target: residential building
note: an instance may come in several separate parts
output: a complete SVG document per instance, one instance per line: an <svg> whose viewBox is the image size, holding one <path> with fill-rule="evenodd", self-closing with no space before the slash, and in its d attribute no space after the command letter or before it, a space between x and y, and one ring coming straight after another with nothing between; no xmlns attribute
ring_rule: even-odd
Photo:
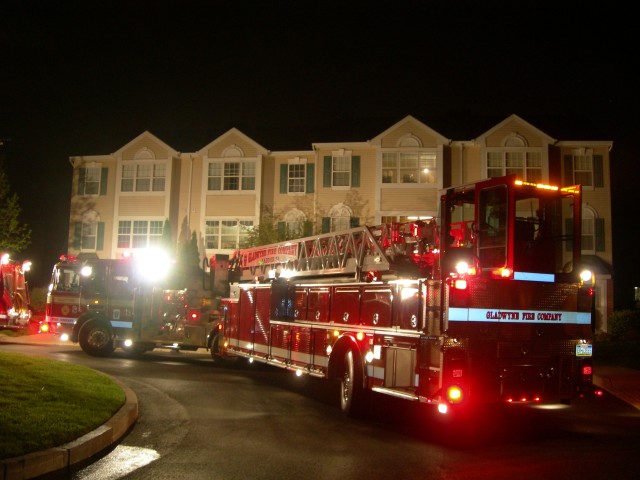
<svg viewBox="0 0 640 480"><path fill-rule="evenodd" d="M371 139L353 142L313 143L308 150L270 151L234 127L193 153L180 153L147 130L110 155L77 156L69 158L74 170L70 212L69 255L115 258L161 243L165 226L170 224L173 243L180 244L196 234L201 258L209 258L217 253L232 253L265 214L276 221L282 238L293 238L319 232L337 231L359 225L436 217L440 190L446 187L511 173L526 181L562 185L583 185L583 255L596 272L597 330L606 331L613 304L610 154L612 141L557 140L516 115L512 115L471 140L452 140L409 115Z"/></svg>

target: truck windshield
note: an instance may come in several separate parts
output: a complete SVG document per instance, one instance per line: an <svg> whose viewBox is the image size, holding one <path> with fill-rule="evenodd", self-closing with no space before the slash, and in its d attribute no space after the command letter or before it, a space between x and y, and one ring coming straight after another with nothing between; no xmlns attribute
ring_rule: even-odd
<svg viewBox="0 0 640 480"><path fill-rule="evenodd" d="M78 292L80 289L80 273L78 268L59 266L54 271L52 277L52 290L60 292Z"/></svg>

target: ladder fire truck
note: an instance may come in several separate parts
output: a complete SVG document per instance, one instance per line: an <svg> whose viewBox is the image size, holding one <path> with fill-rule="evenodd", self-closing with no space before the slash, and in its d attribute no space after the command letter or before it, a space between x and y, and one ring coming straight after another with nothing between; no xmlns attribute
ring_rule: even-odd
<svg viewBox="0 0 640 480"><path fill-rule="evenodd" d="M562 188L520 182L512 175L447 189L441 195L439 220L361 227L238 251L217 274L228 275L229 293L221 301L219 330L212 330L211 353L214 361L240 357L340 383L340 405L345 414L358 416L364 413L374 392L432 405L440 412L461 412L476 405L511 403L565 403L592 390L593 285L589 272L580 270L581 213L581 186Z"/></svg>
<svg viewBox="0 0 640 480"><path fill-rule="evenodd" d="M30 301L28 283L25 278L25 273L30 270L31 262L27 261L21 263L11 260L9 254L5 254L0 255L0 328L24 328L28 327L31 315Z"/></svg>
<svg viewBox="0 0 640 480"><path fill-rule="evenodd" d="M210 332L217 326L216 312L212 309L208 290L198 289L175 288L175 280L168 279L159 268L167 262L158 257L111 259L81 259L64 255L54 266L47 299L45 327L41 329L78 343L85 352L94 356L110 356L117 347L129 353L137 354L157 348L169 348L179 350L195 350L209 347Z"/></svg>

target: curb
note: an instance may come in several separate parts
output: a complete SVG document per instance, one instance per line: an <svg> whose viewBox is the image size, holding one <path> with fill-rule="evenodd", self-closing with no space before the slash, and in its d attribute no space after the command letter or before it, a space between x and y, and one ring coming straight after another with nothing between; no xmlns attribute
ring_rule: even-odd
<svg viewBox="0 0 640 480"><path fill-rule="evenodd" d="M0 461L0 480L25 480L34 478L57 471L69 471L72 466L88 459L119 442L136 422L138 418L138 400L136 395L131 389L115 378L111 377L125 392L125 403L109 420L96 429L73 441L63 445L38 452L34 452L21 456Z"/></svg>

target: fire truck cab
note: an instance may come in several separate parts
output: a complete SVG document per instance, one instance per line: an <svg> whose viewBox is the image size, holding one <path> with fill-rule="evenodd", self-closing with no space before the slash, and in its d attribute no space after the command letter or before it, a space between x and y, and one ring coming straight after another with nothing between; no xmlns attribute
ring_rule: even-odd
<svg viewBox="0 0 640 480"><path fill-rule="evenodd" d="M28 326L31 316L30 298L28 284L25 278L25 274L31 268L31 262L27 261L21 263L11 260L9 254L5 254L0 255L0 328L24 328Z"/></svg>

